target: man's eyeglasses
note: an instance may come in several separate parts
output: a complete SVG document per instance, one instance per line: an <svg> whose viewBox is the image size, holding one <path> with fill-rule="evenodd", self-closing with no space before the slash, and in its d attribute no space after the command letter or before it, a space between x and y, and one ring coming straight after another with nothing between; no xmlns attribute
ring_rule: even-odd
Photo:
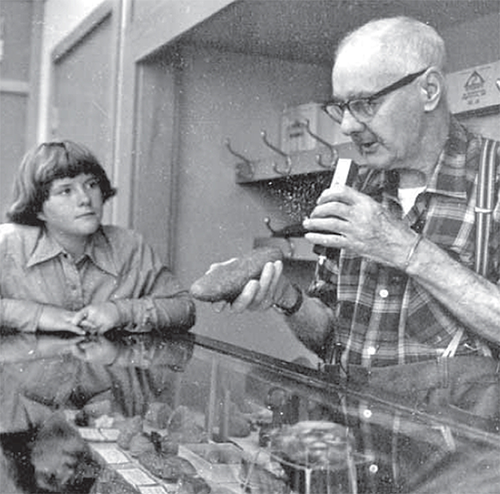
<svg viewBox="0 0 500 494"><path fill-rule="evenodd" d="M423 74L427 68L418 72L409 74L399 80L368 97L355 99L344 102L335 99L327 102L322 105L322 109L337 123L341 123L343 118L346 107L355 119L362 123L368 122L375 115L377 108L376 100L381 97L386 95L413 82L416 78Z"/></svg>

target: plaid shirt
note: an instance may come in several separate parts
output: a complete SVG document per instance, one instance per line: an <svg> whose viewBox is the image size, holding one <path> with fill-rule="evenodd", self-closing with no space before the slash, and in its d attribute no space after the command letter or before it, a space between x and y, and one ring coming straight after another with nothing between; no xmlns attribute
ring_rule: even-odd
<svg viewBox="0 0 500 494"><path fill-rule="evenodd" d="M341 251L339 259L330 256L318 262L315 279L309 291L310 296L318 296L328 305L334 308L337 318L334 335L329 342L343 350L343 362L367 367L400 364L438 358L447 347L455 333L463 326L450 312L422 287L402 272L347 251ZM475 225L474 211L476 200L476 179L482 142L481 137L473 135L452 118L449 137L427 187L418 197L414 206L403 219L428 240L435 243L468 268L474 269ZM393 214L402 219L403 213L397 197L398 181L397 173L371 170L358 180L357 188L380 202ZM488 277L494 284L499 282L500 206L497 195L490 246L492 265ZM457 355L476 353L484 343L466 332L457 351Z"/></svg>

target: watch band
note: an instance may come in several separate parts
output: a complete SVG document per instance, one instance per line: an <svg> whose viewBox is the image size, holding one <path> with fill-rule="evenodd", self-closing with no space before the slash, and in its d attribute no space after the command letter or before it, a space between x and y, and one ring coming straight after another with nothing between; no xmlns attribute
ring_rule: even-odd
<svg viewBox="0 0 500 494"><path fill-rule="evenodd" d="M292 285L297 293L297 299L292 307L285 307L281 306L277 303L273 304L273 308L279 312L286 316L290 316L296 313L301 308L303 301L303 293L301 288L295 284Z"/></svg>

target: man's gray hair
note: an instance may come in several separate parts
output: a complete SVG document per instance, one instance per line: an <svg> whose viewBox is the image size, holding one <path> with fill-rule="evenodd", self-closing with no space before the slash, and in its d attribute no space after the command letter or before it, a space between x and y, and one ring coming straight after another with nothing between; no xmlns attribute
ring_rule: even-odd
<svg viewBox="0 0 500 494"><path fill-rule="evenodd" d="M388 57L392 66L408 73L420 70L426 67L435 66L441 70L445 70L446 58L445 42L435 29L415 19L403 16L378 19L370 21L347 35L340 43L336 51L336 59L344 48L353 43L369 40L374 43L379 43L384 56Z"/></svg>

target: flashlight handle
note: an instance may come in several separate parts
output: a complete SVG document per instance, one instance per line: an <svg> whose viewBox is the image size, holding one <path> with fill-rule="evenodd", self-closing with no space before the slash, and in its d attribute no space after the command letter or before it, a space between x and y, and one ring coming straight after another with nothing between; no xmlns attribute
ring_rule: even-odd
<svg viewBox="0 0 500 494"><path fill-rule="evenodd" d="M357 174L357 165L350 159L339 159L337 162L334 174L330 186L331 187L336 184L352 186ZM320 262L324 262L327 257L333 257L337 253L339 249L326 247L319 245L315 245L312 251L320 257Z"/></svg>

